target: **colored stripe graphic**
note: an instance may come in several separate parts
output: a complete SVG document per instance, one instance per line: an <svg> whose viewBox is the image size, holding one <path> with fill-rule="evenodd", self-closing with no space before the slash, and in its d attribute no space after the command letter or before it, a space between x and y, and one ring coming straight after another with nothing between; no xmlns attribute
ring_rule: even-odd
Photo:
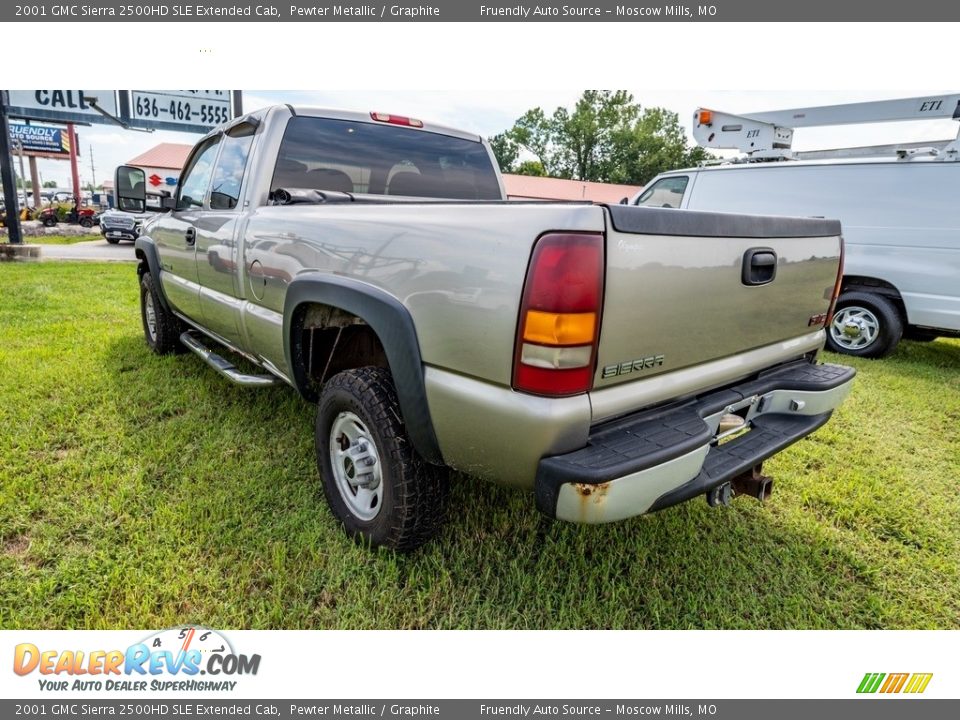
<svg viewBox="0 0 960 720"><path fill-rule="evenodd" d="M874 693L889 694L905 693L914 694L923 693L932 679L933 673L892 673L888 675L883 673L866 673L855 691L859 694L870 694Z"/></svg>
<svg viewBox="0 0 960 720"><path fill-rule="evenodd" d="M909 677L909 673L892 673L888 675L886 680L880 690L881 693L899 693Z"/></svg>
<svg viewBox="0 0 960 720"><path fill-rule="evenodd" d="M875 693L885 675L883 673L866 673L857 690L857 693Z"/></svg>
<svg viewBox="0 0 960 720"><path fill-rule="evenodd" d="M907 693L923 693L932 678L932 673L914 673L904 692Z"/></svg>

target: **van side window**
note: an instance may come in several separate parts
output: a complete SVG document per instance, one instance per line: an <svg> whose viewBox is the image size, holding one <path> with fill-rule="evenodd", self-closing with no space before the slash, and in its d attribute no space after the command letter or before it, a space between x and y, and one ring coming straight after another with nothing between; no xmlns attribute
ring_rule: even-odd
<svg viewBox="0 0 960 720"><path fill-rule="evenodd" d="M645 190L637 200L636 205L655 207L679 208L689 180L688 176L671 176L659 180Z"/></svg>

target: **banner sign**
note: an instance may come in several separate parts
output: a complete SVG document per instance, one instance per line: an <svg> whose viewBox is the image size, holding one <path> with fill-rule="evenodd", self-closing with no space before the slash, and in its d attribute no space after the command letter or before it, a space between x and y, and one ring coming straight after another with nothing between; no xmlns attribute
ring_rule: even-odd
<svg viewBox="0 0 960 720"><path fill-rule="evenodd" d="M97 0L80 5L67 5L43 0L26 5L7 4L0 8L0 21L19 22L240 22L461 22L692 22L916 22L960 20L960 5L939 0L915 0L910 3L879 3L874 0L807 0L801 3L770 2L766 0L709 0L703 3L674 4L654 2L624 2L620 0L581 0L577 2L546 3L511 0L440 0L381 3L367 2L330 2L314 0L293 0L280 3L269 3L257 0L220 3L206 2L192 4L159 0Z"/></svg>
<svg viewBox="0 0 960 720"><path fill-rule="evenodd" d="M65 699L0 700L0 710L4 717L27 716L55 718L80 718L127 715L136 717L177 718L204 716L225 716L233 718L271 718L275 720L299 720L306 717L326 718L330 720L408 720L428 717L432 720L540 720L546 719L581 720L588 718L642 718L650 716L698 718L705 720L805 720L812 717L839 718L846 720L901 720L908 715L913 720L941 720L960 712L960 700L910 700L908 712L902 702L885 703L854 700L714 699L639 699L593 700L552 698L530 699L485 699L457 700L430 698L386 699L380 697L333 699L287 699L249 698L234 700L199 698L195 695L174 695L149 700L125 698L121 697L108 699L73 698Z"/></svg>
<svg viewBox="0 0 960 720"><path fill-rule="evenodd" d="M69 134L66 129L35 125L29 125L22 123L10 122L10 137L12 147L16 150L22 149L25 155L36 153L51 153L68 155L70 151L70 141Z"/></svg>

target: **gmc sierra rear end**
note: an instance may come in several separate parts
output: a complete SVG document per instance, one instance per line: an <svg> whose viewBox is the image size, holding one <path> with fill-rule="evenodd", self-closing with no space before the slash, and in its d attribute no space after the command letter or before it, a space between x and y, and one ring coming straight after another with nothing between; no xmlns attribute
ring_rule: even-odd
<svg viewBox="0 0 960 720"><path fill-rule="evenodd" d="M448 482L445 469L532 490L541 513L565 520L602 523L658 510L700 494L721 505L740 492L763 498L770 490L761 462L823 425L850 390L853 369L817 363L836 293L843 251L839 223L830 220L732 215L582 203L506 202L490 148L477 136L383 113L358 114L276 106L241 118L211 133L193 151L169 211L146 224L137 242L145 338L157 353L187 347L233 381L253 386L286 382L319 407L315 432L319 473L330 507L351 535L378 544L409 550L429 538L439 525ZM141 202L136 168L120 168L116 187L127 204ZM260 370L254 375L239 371L219 348L241 355Z"/></svg>

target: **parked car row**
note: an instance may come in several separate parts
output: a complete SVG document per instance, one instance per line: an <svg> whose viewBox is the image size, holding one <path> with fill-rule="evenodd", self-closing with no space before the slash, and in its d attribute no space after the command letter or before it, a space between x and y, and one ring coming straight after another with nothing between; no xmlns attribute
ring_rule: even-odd
<svg viewBox="0 0 960 720"><path fill-rule="evenodd" d="M85 228L92 228L99 223L99 214L93 207L58 204L38 209L34 209L25 207L20 209L19 216L21 221L39 221L46 227L55 227L58 223L77 224ZM0 227L5 227L7 218L5 206L0 205Z"/></svg>

